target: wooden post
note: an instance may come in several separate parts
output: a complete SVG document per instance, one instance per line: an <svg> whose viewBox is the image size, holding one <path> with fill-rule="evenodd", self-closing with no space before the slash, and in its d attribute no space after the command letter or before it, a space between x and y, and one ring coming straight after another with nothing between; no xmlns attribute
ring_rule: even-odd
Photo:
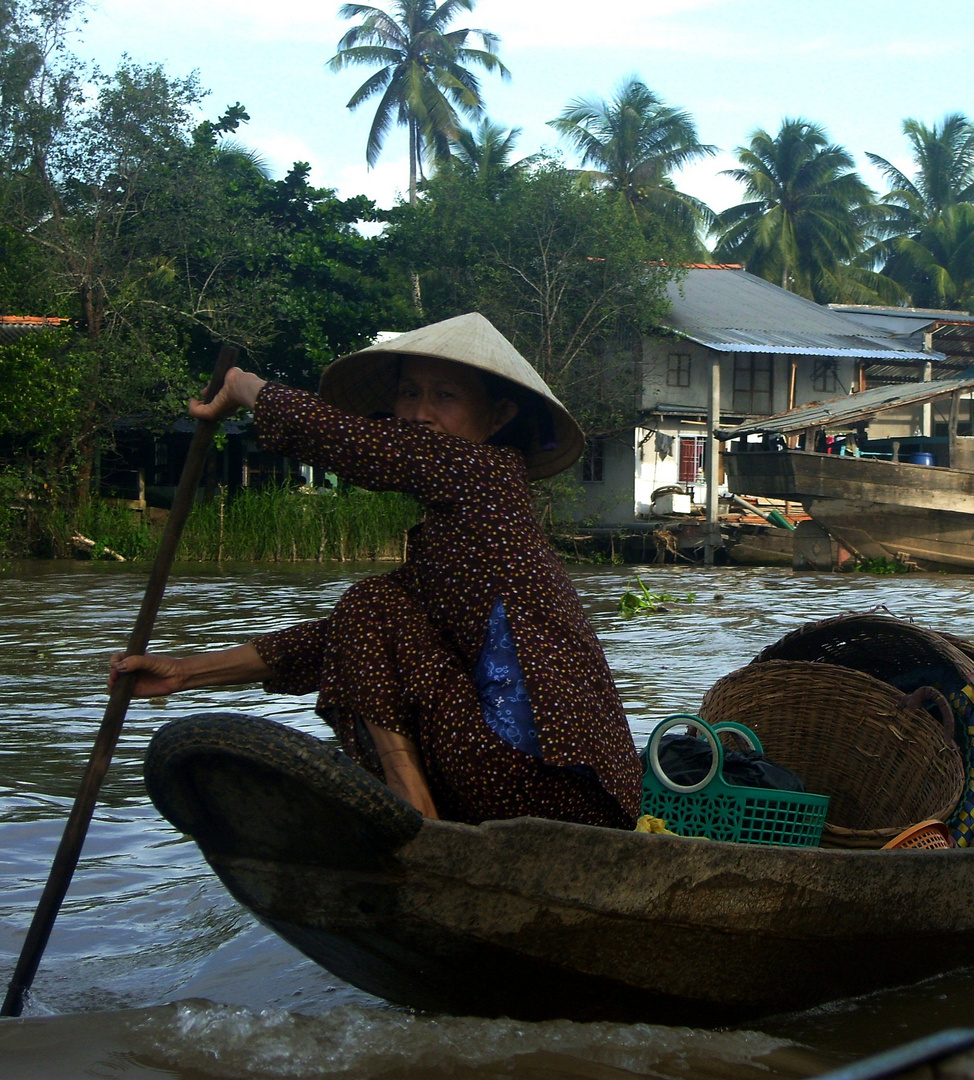
<svg viewBox="0 0 974 1080"><path fill-rule="evenodd" d="M961 391L957 390L951 396L948 430L948 467L954 469L959 468L958 451L958 426L960 407Z"/></svg>
<svg viewBox="0 0 974 1080"><path fill-rule="evenodd" d="M708 427L706 449L706 510L707 532L704 548L704 565L714 565L716 551L721 545L719 522L718 486L719 482L719 445L715 433L720 423L720 353L715 351L712 355L710 371L710 382L708 406Z"/></svg>

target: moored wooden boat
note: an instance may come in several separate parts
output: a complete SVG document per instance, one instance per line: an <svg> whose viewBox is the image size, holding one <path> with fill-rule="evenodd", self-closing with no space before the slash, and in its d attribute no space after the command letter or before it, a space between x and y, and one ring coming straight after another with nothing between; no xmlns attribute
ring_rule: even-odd
<svg viewBox="0 0 974 1080"><path fill-rule="evenodd" d="M524 1018L614 1019L704 1025L751 1018L916 981L974 962L974 852L967 848L942 851L836 850L753 846L620 831L533 819L493 822L477 827L425 820L332 746L274 722L230 714L185 717L159 729L146 758L146 783L154 803L177 828L193 836L210 865L237 900L298 949L353 985L395 1003L450 1013Z"/></svg>
<svg viewBox="0 0 974 1080"><path fill-rule="evenodd" d="M725 453L723 459L731 492L800 501L811 518L827 530L843 546L863 559L908 559L922 569L974 572L974 471L797 450Z"/></svg>

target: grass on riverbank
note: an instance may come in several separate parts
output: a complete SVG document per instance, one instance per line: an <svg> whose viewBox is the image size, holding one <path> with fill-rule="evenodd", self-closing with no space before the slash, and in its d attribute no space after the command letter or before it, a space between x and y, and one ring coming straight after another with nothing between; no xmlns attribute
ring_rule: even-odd
<svg viewBox="0 0 974 1080"><path fill-rule="evenodd" d="M176 559L188 561L352 561L403 558L407 530L421 518L421 509L413 500L402 494L359 490L314 492L271 487L260 489L244 489L231 495L221 488L215 497L196 503L182 533ZM128 562L153 560L164 526L149 521L150 513L135 511L98 498L71 511L34 500L11 517L7 530L0 530L0 554L12 557L62 557L74 554L96 559L120 557Z"/></svg>
<svg viewBox="0 0 974 1080"><path fill-rule="evenodd" d="M222 491L214 498L196 505L191 513L181 540L178 558L193 561L347 561L403 558L406 531L420 519L421 511L415 502L402 494L351 489L341 493L330 491L315 493L278 488L243 489L231 497Z"/></svg>

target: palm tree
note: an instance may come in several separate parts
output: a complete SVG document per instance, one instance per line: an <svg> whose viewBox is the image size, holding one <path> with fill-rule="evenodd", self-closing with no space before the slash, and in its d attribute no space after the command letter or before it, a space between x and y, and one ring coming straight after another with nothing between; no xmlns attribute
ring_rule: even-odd
<svg viewBox="0 0 974 1080"><path fill-rule="evenodd" d="M735 150L742 167L723 172L743 184L748 200L717 215L713 230L719 235L714 254L718 261L744 262L749 271L819 302L842 299L864 300L864 287L876 298L890 296L891 286L864 266L864 254L871 239L869 231L878 217L873 192L852 169L855 162L843 147L829 143L823 128L801 119L785 119L776 137L760 129L752 134L749 146Z"/></svg>
<svg viewBox="0 0 974 1080"><path fill-rule="evenodd" d="M974 284L971 277L974 252L974 125L966 116L954 112L930 128L912 118L903 121L903 131L911 143L916 171L912 179L879 155L867 154L871 162L882 172L892 188L881 201L888 211L882 244L877 245L877 255L885 259L883 272L908 290L913 305L964 309L974 303Z"/></svg>
<svg viewBox="0 0 974 1080"><path fill-rule="evenodd" d="M909 291L912 302L915 306L974 311L974 205L968 202L957 202L944 209L913 236L898 238L884 270L889 276L902 283Z"/></svg>
<svg viewBox="0 0 974 1080"><path fill-rule="evenodd" d="M580 155L582 166L595 166L581 173L588 181L622 194L636 212L650 212L672 222L692 236L700 222L708 224L713 214L702 202L676 190L669 174L697 159L715 154L717 148L699 142L695 124L689 114L667 105L637 77L631 76L623 81L612 99L577 99L569 104L558 118L548 122Z"/></svg>
<svg viewBox="0 0 974 1080"><path fill-rule="evenodd" d="M518 127L507 129L485 118L476 130L461 128L451 142L453 159L469 172L481 185L488 198L495 198L510 177L537 159L538 154L512 162L511 160L516 142L522 131Z"/></svg>
<svg viewBox="0 0 974 1080"><path fill-rule="evenodd" d="M361 24L350 29L339 43L338 52L327 64L332 71L360 65L379 68L354 93L346 105L352 110L374 96L380 95L367 143L367 162L371 166L376 163L391 123L407 127L409 139L409 202L415 205L418 173L424 156L436 162L449 157L451 141L459 132L458 112L478 119L483 111L479 82L464 65L477 64L506 78L510 75L496 55L497 37L485 30L473 29L446 30L459 13L471 11L476 0L444 0L438 6L435 0L395 0L389 12L367 4L345 3L338 12L343 19L362 19ZM479 38L482 49L467 47L470 38Z"/></svg>
<svg viewBox="0 0 974 1080"><path fill-rule="evenodd" d="M894 210L893 223L903 227L901 233L909 232L931 221L952 205L974 202L974 126L966 116L957 113L946 116L939 128L935 123L931 129L914 119L903 121L903 132L911 143L916 172L912 180L883 157L870 153L866 157L889 181L891 189L882 201Z"/></svg>

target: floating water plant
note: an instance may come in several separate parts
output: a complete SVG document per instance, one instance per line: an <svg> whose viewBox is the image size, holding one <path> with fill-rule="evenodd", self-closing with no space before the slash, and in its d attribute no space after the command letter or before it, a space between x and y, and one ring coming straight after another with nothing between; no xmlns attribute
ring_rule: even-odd
<svg viewBox="0 0 974 1080"><path fill-rule="evenodd" d="M672 595L668 593L651 593L638 575L633 581L633 586L624 593L620 601L620 613L625 615L642 614L654 614L667 611L666 604L684 605L694 603L696 593L689 593L681 597Z"/></svg>
<svg viewBox="0 0 974 1080"><path fill-rule="evenodd" d="M889 559L885 557L875 557L862 560L856 567L856 571L877 575L889 575L909 573L914 567L907 563L896 559Z"/></svg>

